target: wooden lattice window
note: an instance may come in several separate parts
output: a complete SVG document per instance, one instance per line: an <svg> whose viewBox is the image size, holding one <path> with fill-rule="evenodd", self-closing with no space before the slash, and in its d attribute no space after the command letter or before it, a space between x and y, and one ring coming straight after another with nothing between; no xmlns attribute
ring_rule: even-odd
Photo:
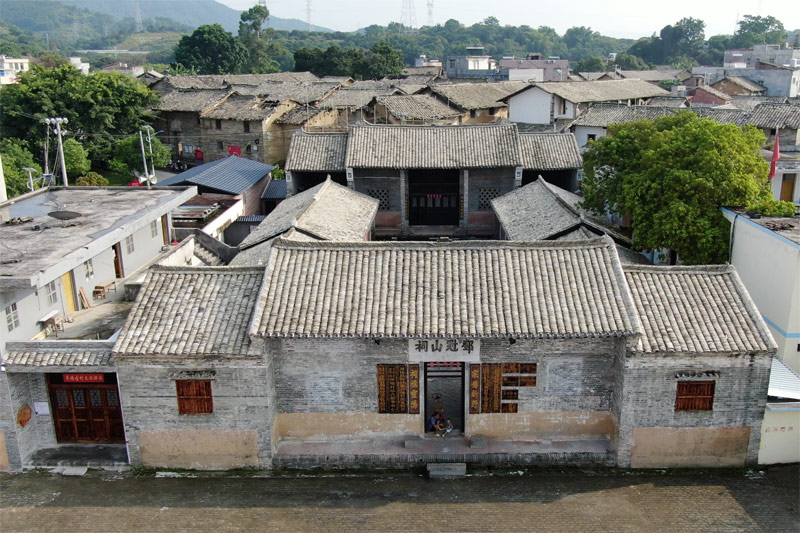
<svg viewBox="0 0 800 533"><path fill-rule="evenodd" d="M408 413L408 372L407 365L401 364L377 364L378 388L378 412L388 414Z"/></svg>
<svg viewBox="0 0 800 533"><path fill-rule="evenodd" d="M367 195L380 201L378 209L384 211L389 210L389 192L387 189L367 188Z"/></svg>
<svg viewBox="0 0 800 533"><path fill-rule="evenodd" d="M483 364L481 370L481 413L497 413L501 412L502 406L502 364Z"/></svg>
<svg viewBox="0 0 800 533"><path fill-rule="evenodd" d="M676 394L675 411L701 411L712 410L713 406L715 385L715 381L678 381Z"/></svg>
<svg viewBox="0 0 800 533"><path fill-rule="evenodd" d="M179 414L209 414L213 413L213 403L211 385L211 381L207 380L201 381L182 381L176 381Z"/></svg>
<svg viewBox="0 0 800 533"><path fill-rule="evenodd" d="M500 196L500 188L479 188L479 195L478 210L490 210L492 207L490 201Z"/></svg>

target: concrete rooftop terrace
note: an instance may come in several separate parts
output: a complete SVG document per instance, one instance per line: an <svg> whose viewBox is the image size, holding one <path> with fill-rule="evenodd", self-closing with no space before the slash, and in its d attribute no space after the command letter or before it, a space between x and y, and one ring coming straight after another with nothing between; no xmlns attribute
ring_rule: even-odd
<svg viewBox="0 0 800 533"><path fill-rule="evenodd" d="M71 187L43 189L0 203L0 290L22 289L45 284L80 264L196 195L196 187L155 187L149 190L141 187ZM79 213L79 217L69 220L60 220L47 214L58 211L69 211ZM7 222L18 217L29 217L33 220L15 225Z"/></svg>

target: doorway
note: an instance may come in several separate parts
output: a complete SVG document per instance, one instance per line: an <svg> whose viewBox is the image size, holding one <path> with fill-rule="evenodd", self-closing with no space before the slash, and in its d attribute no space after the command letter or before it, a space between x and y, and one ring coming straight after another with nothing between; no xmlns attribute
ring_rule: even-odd
<svg viewBox="0 0 800 533"><path fill-rule="evenodd" d="M118 280L124 278L124 275L122 263L121 247L120 243L115 243L112 248L114 255L114 261L115 275Z"/></svg>
<svg viewBox="0 0 800 533"><path fill-rule="evenodd" d="M445 419L450 418L455 429L463 432L465 428L464 379L464 370L465 364L460 362L427 362L425 366L425 417L426 423L435 412L442 411Z"/></svg>
<svg viewBox="0 0 800 533"><path fill-rule="evenodd" d="M48 382L57 442L62 443L125 443L124 430L118 390L115 373L92 374L48 374Z"/></svg>
<svg viewBox="0 0 800 533"><path fill-rule="evenodd" d="M409 175L409 225L443 225L458 226L460 218L460 196L459 192L460 182L460 174L458 170L410 170Z"/></svg>

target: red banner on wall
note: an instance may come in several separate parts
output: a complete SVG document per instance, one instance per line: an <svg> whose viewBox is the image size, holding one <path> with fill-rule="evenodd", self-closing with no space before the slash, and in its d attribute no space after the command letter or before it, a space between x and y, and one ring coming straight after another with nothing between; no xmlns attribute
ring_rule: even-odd
<svg viewBox="0 0 800 533"><path fill-rule="evenodd" d="M63 382L66 383L104 383L104 374L100 373L87 373L85 374L62 374Z"/></svg>
<svg viewBox="0 0 800 533"><path fill-rule="evenodd" d="M229 155L233 155L241 157L242 155L242 149L240 146L228 145L227 147L228 153Z"/></svg>

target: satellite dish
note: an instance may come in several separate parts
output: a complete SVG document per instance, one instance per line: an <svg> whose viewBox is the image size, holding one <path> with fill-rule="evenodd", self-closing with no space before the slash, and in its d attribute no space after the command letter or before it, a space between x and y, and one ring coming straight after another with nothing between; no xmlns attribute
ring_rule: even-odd
<svg viewBox="0 0 800 533"><path fill-rule="evenodd" d="M59 220L66 221L74 219L82 216L80 213L72 211L63 210L59 211L48 212L48 216Z"/></svg>

